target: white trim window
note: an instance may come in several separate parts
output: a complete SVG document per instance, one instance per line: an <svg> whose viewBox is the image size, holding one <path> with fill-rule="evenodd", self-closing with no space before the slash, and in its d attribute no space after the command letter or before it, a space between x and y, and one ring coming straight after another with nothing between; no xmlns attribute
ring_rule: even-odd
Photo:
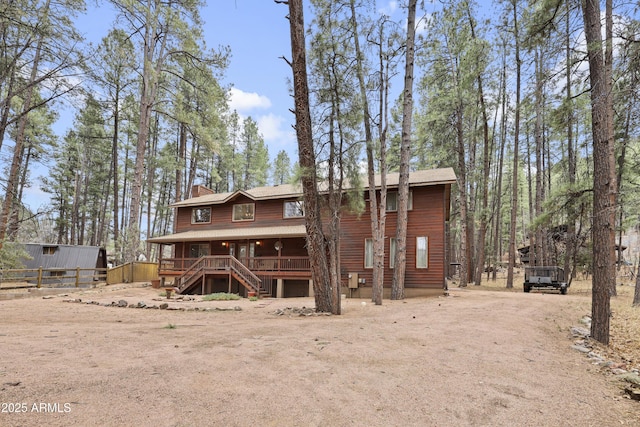
<svg viewBox="0 0 640 427"><path fill-rule="evenodd" d="M255 203L245 203L243 204L237 204L233 205L232 221L236 222L239 221L253 221L255 218Z"/></svg>
<svg viewBox="0 0 640 427"><path fill-rule="evenodd" d="M428 268L428 237L424 236L417 236L416 239L416 269L424 269Z"/></svg>
<svg viewBox="0 0 640 427"><path fill-rule="evenodd" d="M395 238L390 238L389 241L389 246L390 244L389 251L389 268L394 269L397 246L397 239Z"/></svg>
<svg viewBox="0 0 640 427"><path fill-rule="evenodd" d="M365 240L364 251L364 268L373 268L374 261L373 240L372 238L366 238Z"/></svg>
<svg viewBox="0 0 640 427"><path fill-rule="evenodd" d="M398 209L398 191L388 191L386 201L386 212L396 212ZM408 209L411 210L413 209L413 193L410 189L409 194Z"/></svg>
<svg viewBox="0 0 640 427"><path fill-rule="evenodd" d="M200 208L192 208L191 224L211 223L211 208L207 207L207 208L198 207Z"/></svg>
<svg viewBox="0 0 640 427"><path fill-rule="evenodd" d="M300 218L305 216L304 205L304 200L295 200L293 201L285 201L283 205L283 218Z"/></svg>
<svg viewBox="0 0 640 427"><path fill-rule="evenodd" d="M190 257L193 258L199 258L202 256L208 256L209 254L209 244L207 243L194 243L190 244Z"/></svg>

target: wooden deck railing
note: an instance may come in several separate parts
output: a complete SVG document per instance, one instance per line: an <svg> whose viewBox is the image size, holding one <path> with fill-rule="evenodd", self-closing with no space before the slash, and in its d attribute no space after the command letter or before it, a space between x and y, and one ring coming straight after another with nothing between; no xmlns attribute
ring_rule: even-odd
<svg viewBox="0 0 640 427"><path fill-rule="evenodd" d="M254 272L280 272L303 271L310 271L310 262L308 257L252 257L238 259L242 264ZM165 274L174 272L182 274L191 268L200 258L165 258L160 261L160 271ZM218 258L214 256L210 258ZM219 258L225 258L224 256Z"/></svg>
<svg viewBox="0 0 640 427"><path fill-rule="evenodd" d="M179 279L180 283L179 290L183 291L193 284L193 280L198 276L204 273L216 271L233 271L235 275L255 291L260 293L261 287L261 279L254 274L249 268L234 257L228 255L226 256L204 256L194 261L181 275Z"/></svg>

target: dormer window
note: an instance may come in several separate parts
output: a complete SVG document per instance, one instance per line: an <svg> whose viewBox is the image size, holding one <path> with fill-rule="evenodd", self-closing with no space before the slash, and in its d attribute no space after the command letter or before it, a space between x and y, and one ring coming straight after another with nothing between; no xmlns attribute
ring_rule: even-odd
<svg viewBox="0 0 640 427"><path fill-rule="evenodd" d="M211 208L192 208L192 224L209 223L211 222Z"/></svg>
<svg viewBox="0 0 640 427"><path fill-rule="evenodd" d="M244 204L239 204L233 205L232 221L253 221L255 218L255 203L246 203Z"/></svg>

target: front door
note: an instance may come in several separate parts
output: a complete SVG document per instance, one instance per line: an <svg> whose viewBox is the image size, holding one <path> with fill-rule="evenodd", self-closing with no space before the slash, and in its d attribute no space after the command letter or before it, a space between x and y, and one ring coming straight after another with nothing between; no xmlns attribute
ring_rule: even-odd
<svg viewBox="0 0 640 427"><path fill-rule="evenodd" d="M248 255L247 252L247 246L246 244L242 244L238 246L238 258L242 263L246 263L246 259Z"/></svg>

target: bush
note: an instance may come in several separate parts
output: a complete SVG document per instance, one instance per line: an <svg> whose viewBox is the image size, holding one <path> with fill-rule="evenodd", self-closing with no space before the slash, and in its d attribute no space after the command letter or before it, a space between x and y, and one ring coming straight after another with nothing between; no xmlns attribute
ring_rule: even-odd
<svg viewBox="0 0 640 427"><path fill-rule="evenodd" d="M235 300L239 300L240 296L236 294L220 292L221 293L216 293L205 295L203 298L204 301L214 301Z"/></svg>
<svg viewBox="0 0 640 427"><path fill-rule="evenodd" d="M33 259L26 251L23 245L13 242L4 242L0 251L0 270L9 269L24 269L25 267L22 261Z"/></svg>

